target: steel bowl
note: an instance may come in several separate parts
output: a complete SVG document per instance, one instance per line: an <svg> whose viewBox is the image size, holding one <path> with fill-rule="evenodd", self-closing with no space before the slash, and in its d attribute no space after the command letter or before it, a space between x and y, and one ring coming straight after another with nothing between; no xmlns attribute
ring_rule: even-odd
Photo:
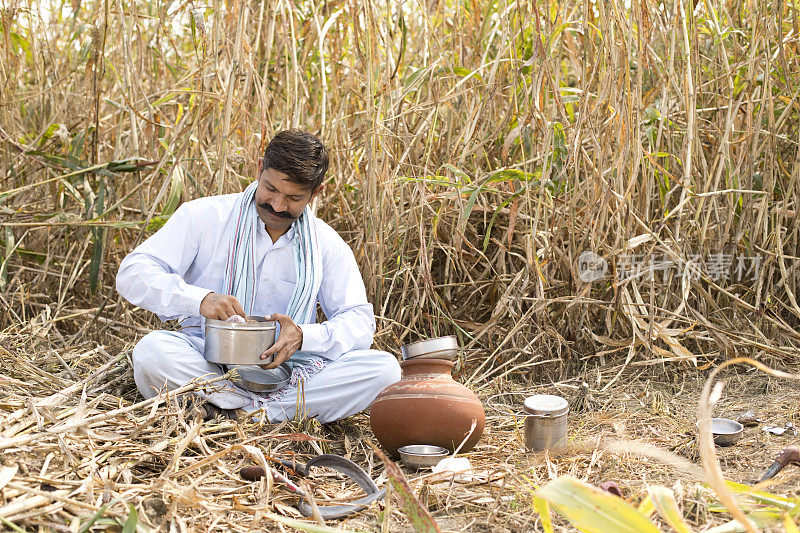
<svg viewBox="0 0 800 533"><path fill-rule="evenodd" d="M250 365L267 364L272 362L272 357L261 359L260 355L275 343L276 322L267 320L261 316L247 316L247 322L230 322L212 319L206 319L204 356L206 360L213 363L231 365Z"/></svg>
<svg viewBox="0 0 800 533"><path fill-rule="evenodd" d="M730 446L738 442L742 435L744 428L742 424L733 420L724 418L711 418L711 429L715 444L722 446Z"/></svg>
<svg viewBox="0 0 800 533"><path fill-rule="evenodd" d="M231 380L240 387L252 392L274 392L284 387L290 382L291 372L290 368L284 364L274 369L266 370L256 366L237 366Z"/></svg>
<svg viewBox="0 0 800 533"><path fill-rule="evenodd" d="M432 339L420 341L404 345L401 349L402 356L404 360L419 358L433 358L450 360L454 360L458 355L460 347L455 336L445 336Z"/></svg>
<svg viewBox="0 0 800 533"><path fill-rule="evenodd" d="M416 445L408 445L398 448L398 452L402 463L407 466L419 469L431 467L435 465L442 459L449 455L449 451L445 448L439 446L415 444Z"/></svg>

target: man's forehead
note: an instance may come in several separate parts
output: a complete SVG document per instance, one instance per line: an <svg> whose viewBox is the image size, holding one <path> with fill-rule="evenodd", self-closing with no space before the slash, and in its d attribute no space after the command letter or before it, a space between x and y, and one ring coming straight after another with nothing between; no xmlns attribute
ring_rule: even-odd
<svg viewBox="0 0 800 533"><path fill-rule="evenodd" d="M259 177L259 179L264 181L279 191L285 194L290 195L307 194L310 190L310 189L300 184L290 180L287 175L273 168L270 168L263 171Z"/></svg>

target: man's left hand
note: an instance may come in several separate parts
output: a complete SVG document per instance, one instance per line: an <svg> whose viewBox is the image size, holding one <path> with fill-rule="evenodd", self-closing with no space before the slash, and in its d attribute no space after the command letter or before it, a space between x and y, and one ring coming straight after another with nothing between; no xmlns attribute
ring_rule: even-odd
<svg viewBox="0 0 800 533"><path fill-rule="evenodd" d="M273 362L260 366L264 369L271 369L276 368L291 357L302 346L303 338L303 333L301 328L295 324L289 316L284 314L275 313L275 314L266 316L266 320L275 320L280 324L281 330L278 338L274 345L261 354L261 358L265 359L274 354Z"/></svg>

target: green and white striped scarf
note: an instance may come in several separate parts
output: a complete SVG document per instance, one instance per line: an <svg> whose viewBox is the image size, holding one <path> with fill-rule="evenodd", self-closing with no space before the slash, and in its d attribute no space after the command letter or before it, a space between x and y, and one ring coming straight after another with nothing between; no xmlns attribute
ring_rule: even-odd
<svg viewBox="0 0 800 533"><path fill-rule="evenodd" d="M252 314L255 297L255 274L254 246L258 225L263 223L258 215L254 199L258 181L249 185L235 205L236 225L229 245L224 284L227 293L237 298L248 314ZM316 229L316 218L307 204L304 211L294 224L295 234L292 242L297 273L297 283L288 304L286 312L296 324L316 323L316 299L322 280L322 259L320 255ZM296 385L300 379L305 379L324 368L325 361L323 357L297 351L287 362L292 369L291 385Z"/></svg>

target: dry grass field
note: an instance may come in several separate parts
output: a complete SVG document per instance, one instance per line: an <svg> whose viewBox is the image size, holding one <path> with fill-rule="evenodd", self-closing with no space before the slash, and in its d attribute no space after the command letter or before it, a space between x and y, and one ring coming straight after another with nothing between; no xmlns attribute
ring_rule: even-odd
<svg viewBox="0 0 800 533"><path fill-rule="evenodd" d="M749 527L792 528L797 517L797 471L789 466L765 495L739 494L721 478L751 485L793 435L777 436L749 427L740 445L722 449L698 439L697 420L710 410L733 417L750 408L769 426L796 422L799 393L788 373L796 372L800 347L800 239L797 215L800 192L800 5L787 0L608 0L365 2L248 1L4 0L0 6L0 499L2 527L17 531L98 531L325 530L294 511L292 498L277 485L244 483L236 471L264 454L283 457L332 451L350 456L383 482L397 479L375 454L365 414L322 428L314 420L274 427L232 422L198 425L169 402L143 402L133 385L129 351L144 333L163 326L151 313L131 307L113 289L120 259L165 222L183 200L242 190L254 176L257 156L274 132L295 126L317 133L332 150L331 170L316 209L353 246L378 318L377 346L392 351L418 338L454 333L465 347L454 376L477 392L487 408L487 434L470 457L476 472L466 480L402 470L420 505L394 497L330 528L394 531L431 528L408 517L425 506L443 531L523 531L549 529L540 487L567 474L594 485L611 480L662 529L675 526L653 486L670 486L679 512L692 530L707 529L748 513ZM560 454L525 454L521 446L517 399L533 392L559 393L572 401L569 448ZM320 502L352 491L338 477L324 473L311 481ZM720 370L725 389L703 388L713 369L740 356L750 360ZM585 251L596 254L604 275L588 282ZM552 528L574 528L554 504Z"/></svg>

